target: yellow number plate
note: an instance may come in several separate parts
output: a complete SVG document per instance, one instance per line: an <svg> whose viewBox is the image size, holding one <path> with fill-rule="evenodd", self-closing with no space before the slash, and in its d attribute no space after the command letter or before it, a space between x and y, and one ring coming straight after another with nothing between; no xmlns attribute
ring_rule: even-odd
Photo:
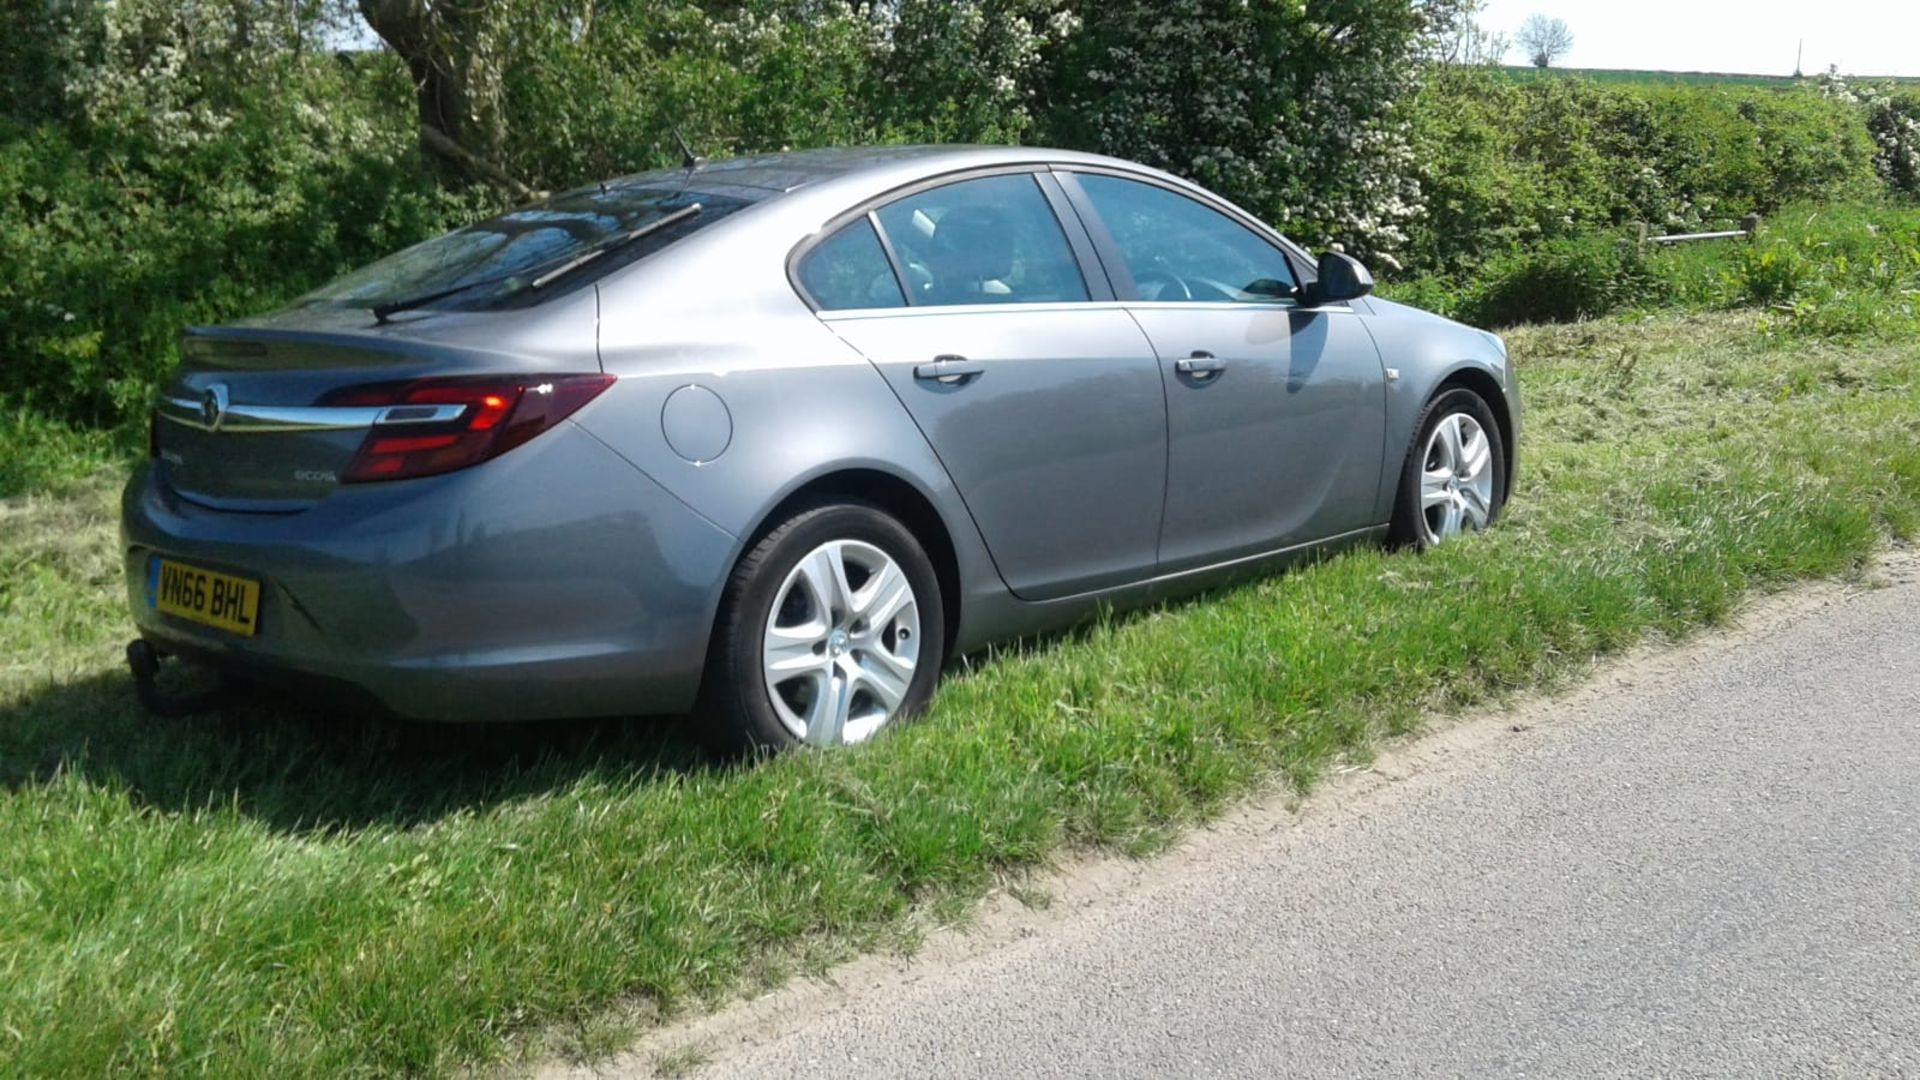
<svg viewBox="0 0 1920 1080"><path fill-rule="evenodd" d="M169 560L155 558L151 563L149 580L150 605L160 612L240 635L251 636L256 632L260 586L258 582L202 569Z"/></svg>

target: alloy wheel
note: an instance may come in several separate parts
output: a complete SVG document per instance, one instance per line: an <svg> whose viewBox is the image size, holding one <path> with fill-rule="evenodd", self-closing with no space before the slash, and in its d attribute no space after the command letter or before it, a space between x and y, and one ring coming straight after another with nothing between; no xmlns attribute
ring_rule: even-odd
<svg viewBox="0 0 1920 1080"><path fill-rule="evenodd" d="M834 540L817 546L795 565L777 590L766 625L763 649L763 677L776 715L795 737L818 746L857 743L871 736L898 713L912 683L920 654L919 606L909 578L893 558L876 545L854 540Z"/></svg>
<svg viewBox="0 0 1920 1080"><path fill-rule="evenodd" d="M1469 528L1478 531L1487 528L1493 512L1493 491L1492 444L1481 424L1472 416L1461 411L1443 417L1431 435L1424 451L1420 487L1421 525L1426 543L1437 544Z"/></svg>

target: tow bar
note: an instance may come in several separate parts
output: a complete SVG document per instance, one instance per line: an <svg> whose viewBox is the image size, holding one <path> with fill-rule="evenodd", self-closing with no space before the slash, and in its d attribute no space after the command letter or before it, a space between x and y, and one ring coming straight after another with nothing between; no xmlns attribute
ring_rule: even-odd
<svg viewBox="0 0 1920 1080"><path fill-rule="evenodd" d="M217 710L227 702L230 696L224 686L185 696L172 697L161 691L157 684L161 661L169 655L142 637L129 642L125 651L139 701L150 713L165 719L176 719Z"/></svg>

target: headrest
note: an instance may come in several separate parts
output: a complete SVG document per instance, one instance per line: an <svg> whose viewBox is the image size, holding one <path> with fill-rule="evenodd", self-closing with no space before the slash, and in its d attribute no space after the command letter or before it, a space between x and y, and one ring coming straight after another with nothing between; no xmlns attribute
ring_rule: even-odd
<svg viewBox="0 0 1920 1080"><path fill-rule="evenodd" d="M974 289L984 282L1002 279L1011 274L1015 256L1012 220L1003 210L983 206L964 206L951 209L937 221L929 246L931 268L938 284L943 290Z"/></svg>

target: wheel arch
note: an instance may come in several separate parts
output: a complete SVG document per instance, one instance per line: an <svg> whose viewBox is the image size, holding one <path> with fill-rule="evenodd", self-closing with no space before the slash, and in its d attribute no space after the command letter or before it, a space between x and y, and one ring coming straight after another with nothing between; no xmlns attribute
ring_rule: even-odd
<svg viewBox="0 0 1920 1080"><path fill-rule="evenodd" d="M946 521L930 498L917 485L893 473L868 466L839 467L807 479L782 496L743 537L734 565L769 532L805 507L836 500L852 500L870 504L898 519L915 537L932 563L941 594L945 651L950 653L958 635L962 590L958 553Z"/></svg>

